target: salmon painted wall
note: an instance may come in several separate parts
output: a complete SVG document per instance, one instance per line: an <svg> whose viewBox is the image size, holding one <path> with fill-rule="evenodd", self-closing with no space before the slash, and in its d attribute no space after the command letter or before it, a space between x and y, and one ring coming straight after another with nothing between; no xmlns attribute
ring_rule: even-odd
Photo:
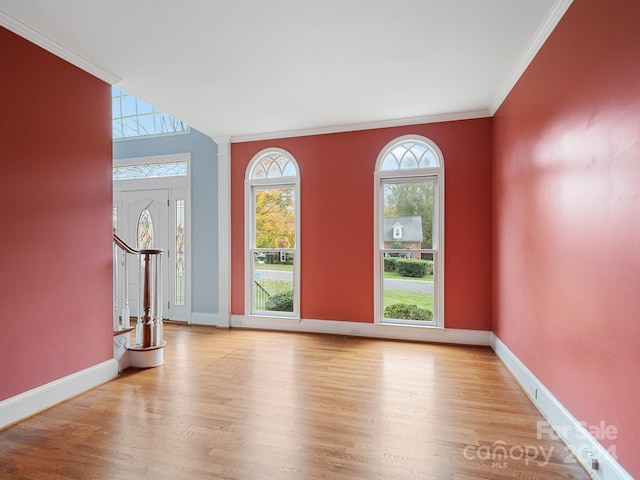
<svg viewBox="0 0 640 480"><path fill-rule="evenodd" d="M0 80L0 203L3 207L0 239L0 401L113 358L112 336L111 163L110 86L0 27L0 47L3 73Z"/></svg>
<svg viewBox="0 0 640 480"><path fill-rule="evenodd" d="M443 152L445 164L445 325L449 328L491 330L491 197L492 119L485 119L450 122L232 144L231 152L232 212L232 314L244 314L244 181L247 165L256 153L267 147L279 147L288 151L297 159L301 174L301 317L307 319L373 322L373 208L374 170L378 154L389 141L406 134L419 134L434 140Z"/></svg>
<svg viewBox="0 0 640 480"><path fill-rule="evenodd" d="M494 118L495 151L494 310L494 332L580 421L599 426L601 421L618 429L617 438L599 439L604 446L616 452L620 462L635 478L640 478L640 417L637 412L640 390L640 186L640 3L635 0L583 0L575 1Z"/></svg>

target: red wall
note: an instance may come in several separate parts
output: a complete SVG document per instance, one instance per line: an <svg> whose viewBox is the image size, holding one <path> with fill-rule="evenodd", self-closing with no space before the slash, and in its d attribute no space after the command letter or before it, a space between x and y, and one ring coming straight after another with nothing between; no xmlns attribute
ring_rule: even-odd
<svg viewBox="0 0 640 480"><path fill-rule="evenodd" d="M111 176L110 86L0 27L0 47L3 73L0 77L0 202L3 211L0 237L0 401L94 365L113 357L112 343Z"/></svg>
<svg viewBox="0 0 640 480"><path fill-rule="evenodd" d="M374 172L377 156L387 143L399 136L412 133L423 135L435 141L443 152L445 165L445 316L445 325L450 328L491 330L491 156L491 119L473 120L421 125L233 144L231 149L232 193L232 314L244 314L244 180L247 165L255 154L266 147L279 147L288 151L299 161L301 180L301 317L309 319L373 322L373 206Z"/></svg>
<svg viewBox="0 0 640 480"><path fill-rule="evenodd" d="M640 124L640 3L635 0L579 0L574 3L494 118L495 184L494 275L494 332L579 420L595 426L602 421L619 429L616 439L600 439L603 446L617 450L620 463L634 476L640 479L640 419L638 415L640 351Z"/></svg>

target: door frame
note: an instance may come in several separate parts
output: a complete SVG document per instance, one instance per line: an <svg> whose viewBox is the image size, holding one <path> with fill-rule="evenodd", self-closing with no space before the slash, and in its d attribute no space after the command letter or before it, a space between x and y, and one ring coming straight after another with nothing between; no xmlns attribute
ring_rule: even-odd
<svg viewBox="0 0 640 480"><path fill-rule="evenodd" d="M165 189L169 191L169 203L171 207L175 206L177 200L185 200L185 267L186 271L185 280L185 304L178 306L174 304L176 288L175 275L175 236L171 233L176 231L175 208L169 208L168 221L169 238L167 240L168 248L166 253L167 257L167 265L174 265L174 268L167 268L168 285L170 309L163 308L164 316L168 314L172 320L184 321L190 324L192 315L192 238L191 217L191 154L187 153L118 159L113 161L113 167L180 162L187 162L187 175L175 176L113 180L113 203L117 204L118 224L121 220L122 204L122 192Z"/></svg>

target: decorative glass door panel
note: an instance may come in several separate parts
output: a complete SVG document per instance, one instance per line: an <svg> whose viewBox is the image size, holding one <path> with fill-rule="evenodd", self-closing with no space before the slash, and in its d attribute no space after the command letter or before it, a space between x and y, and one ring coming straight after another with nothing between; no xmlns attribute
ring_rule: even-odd
<svg viewBox="0 0 640 480"><path fill-rule="evenodd" d="M126 243L138 249L160 248L164 250L165 254L161 256L162 266L162 298L167 300L169 291L168 270L168 241L169 235L168 231L169 193L167 189L153 190L123 191L121 195L122 205L121 209L122 215L120 221L120 235ZM134 262L128 262L129 292L129 303L132 316L138 316L139 300L139 287L140 283L138 265ZM165 318L170 318L170 312L166 303L163 308Z"/></svg>
<svg viewBox="0 0 640 480"><path fill-rule="evenodd" d="M136 227L136 233L137 249L149 249L154 248L154 240L155 240L153 224L153 218L147 207L139 215Z"/></svg>
<svg viewBox="0 0 640 480"><path fill-rule="evenodd" d="M186 250L185 199L175 200L175 254L174 258L175 266L175 294L174 303L178 306L184 306L186 298Z"/></svg>

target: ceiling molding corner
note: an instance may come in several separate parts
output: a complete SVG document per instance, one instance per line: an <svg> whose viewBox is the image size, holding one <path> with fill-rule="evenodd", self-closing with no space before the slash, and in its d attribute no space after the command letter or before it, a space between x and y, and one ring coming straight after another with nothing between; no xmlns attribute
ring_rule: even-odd
<svg viewBox="0 0 640 480"><path fill-rule="evenodd" d="M121 79L116 75L100 67L72 51L50 38L27 25L19 20L0 10L0 25L40 47L98 78L112 85L120 83Z"/></svg>
<svg viewBox="0 0 640 480"><path fill-rule="evenodd" d="M499 108L544 44L559 22L573 2L573 0L557 0L555 4L536 33L526 49L499 89L490 105L489 111L492 117L496 113Z"/></svg>
<svg viewBox="0 0 640 480"><path fill-rule="evenodd" d="M219 146L221 145L225 145L231 143L231 136L227 135L222 135L224 136L215 136L211 137L215 143Z"/></svg>

